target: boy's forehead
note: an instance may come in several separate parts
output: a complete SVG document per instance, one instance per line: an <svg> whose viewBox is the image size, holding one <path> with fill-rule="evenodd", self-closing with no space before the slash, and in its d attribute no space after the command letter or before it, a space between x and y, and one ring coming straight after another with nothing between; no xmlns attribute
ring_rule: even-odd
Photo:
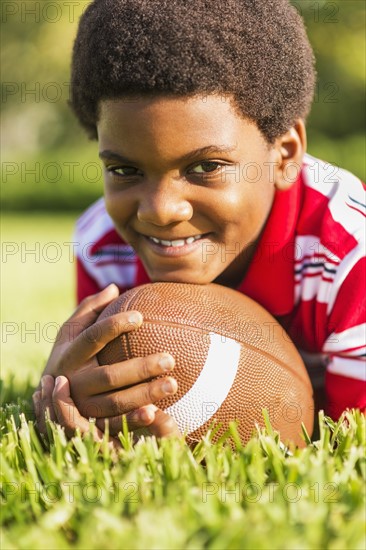
<svg viewBox="0 0 366 550"><path fill-rule="evenodd" d="M234 108L234 97L215 94L210 95L178 96L134 96L103 100L100 102L99 115L100 122L105 118L109 118L119 116L123 117L136 115L156 118L168 116L174 116L174 119L181 114L203 118L219 119L221 116L229 114L236 118L243 118Z"/></svg>
<svg viewBox="0 0 366 550"><path fill-rule="evenodd" d="M232 99L227 96L215 95L206 96L178 97L150 97L109 99L101 102L99 111L98 134L102 146L108 148L127 137L129 145L133 146L135 139L137 147L142 137L146 141L158 142L160 140L174 144L176 148L197 148L214 145L229 149L239 145L242 140L247 141L248 137L258 139L264 143L264 139L255 124L238 113Z"/></svg>

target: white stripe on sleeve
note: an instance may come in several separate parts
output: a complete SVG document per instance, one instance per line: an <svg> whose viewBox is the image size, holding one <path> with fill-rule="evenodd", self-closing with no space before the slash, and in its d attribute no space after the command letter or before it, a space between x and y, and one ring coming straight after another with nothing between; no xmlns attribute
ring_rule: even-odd
<svg viewBox="0 0 366 550"><path fill-rule="evenodd" d="M342 376L359 380L366 381L366 362L354 359L344 358L338 357L334 357L327 367L328 372L334 374Z"/></svg>
<svg viewBox="0 0 366 550"><path fill-rule="evenodd" d="M346 350L352 350L352 348L358 348L352 351L346 353L352 355L360 355L365 352L366 344L366 323L364 323L350 328L340 333L332 333L325 342L322 351L329 354L338 354L343 352Z"/></svg>

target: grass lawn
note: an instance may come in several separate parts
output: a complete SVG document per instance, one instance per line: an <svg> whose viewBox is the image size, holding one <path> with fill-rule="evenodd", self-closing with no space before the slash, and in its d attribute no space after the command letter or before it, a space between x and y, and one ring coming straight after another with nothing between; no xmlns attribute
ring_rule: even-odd
<svg viewBox="0 0 366 550"><path fill-rule="evenodd" d="M2 252L1 259L1 300L2 346L1 363L2 377L8 380L10 376L14 376L17 382L22 383L29 377L33 383L37 382L49 354L57 328L70 314L75 304L74 284L74 262L72 256L72 235L75 216L41 216L22 215L2 216L1 227Z"/></svg>
<svg viewBox="0 0 366 550"><path fill-rule="evenodd" d="M267 421L267 429L259 430L245 447L239 442L233 425L230 433L233 449L225 438L216 444L210 442L210 433L192 450L180 439L158 441L154 438L145 438L134 445L125 429L120 435L122 449L118 452L109 450L107 445L94 443L91 436L82 439L78 434L69 442L60 427L49 422L49 442L42 440L35 430L29 400L33 384L37 382L55 336L55 329L70 313L74 304L73 263L69 255L72 225L72 217L4 217L2 224L2 354L3 406L1 410L1 548L6 549L202 549L345 549L360 550L365 548L365 417L357 412L350 412L337 424L320 414L320 435L317 441L307 440L307 447L287 452Z"/></svg>

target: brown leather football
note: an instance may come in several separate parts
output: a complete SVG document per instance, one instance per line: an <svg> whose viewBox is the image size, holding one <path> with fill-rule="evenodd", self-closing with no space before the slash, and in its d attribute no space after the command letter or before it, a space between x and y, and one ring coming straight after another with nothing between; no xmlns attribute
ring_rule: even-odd
<svg viewBox="0 0 366 550"><path fill-rule="evenodd" d="M301 358L290 338L274 318L261 306L241 293L216 284L202 285L174 283L151 283L134 288L121 295L102 312L101 319L121 311L138 310L144 315L143 325L136 331L123 334L108 344L98 355L99 364L111 364L135 357L141 357L158 352L169 352L175 359L175 368L171 374L178 381L178 390L176 394L163 399L155 404L174 417L182 433L186 433L189 442L197 441L204 435L214 419L222 424L216 439L227 429L230 421L239 420L238 430L243 443L253 435L256 424L263 426L262 410L267 408L273 428L279 431L283 442L293 441L302 447L301 426L302 421L308 432L312 434L314 409L311 383Z"/></svg>

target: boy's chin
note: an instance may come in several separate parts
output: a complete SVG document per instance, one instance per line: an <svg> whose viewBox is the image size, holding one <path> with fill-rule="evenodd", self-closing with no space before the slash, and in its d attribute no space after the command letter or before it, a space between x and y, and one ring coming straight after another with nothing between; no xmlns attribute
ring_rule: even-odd
<svg viewBox="0 0 366 550"><path fill-rule="evenodd" d="M212 280L192 278L171 277L167 277L165 278L160 278L152 279L152 282L178 283L189 284L195 284L202 285L209 284L213 282Z"/></svg>
<svg viewBox="0 0 366 550"><path fill-rule="evenodd" d="M206 275L191 273L192 274L179 273L169 272L171 273L157 274L153 274L149 275L151 282L181 283L192 284L199 284L203 285L208 284L214 282L214 278Z"/></svg>
<svg viewBox="0 0 366 550"><path fill-rule="evenodd" d="M212 283L218 284L232 288L236 288L243 278L243 273L240 269L239 271L225 268L227 269L221 271L214 265L211 266L205 265L206 270L194 269L195 268L171 269L154 268L145 264L145 269L150 281L153 282L180 283L206 285Z"/></svg>

